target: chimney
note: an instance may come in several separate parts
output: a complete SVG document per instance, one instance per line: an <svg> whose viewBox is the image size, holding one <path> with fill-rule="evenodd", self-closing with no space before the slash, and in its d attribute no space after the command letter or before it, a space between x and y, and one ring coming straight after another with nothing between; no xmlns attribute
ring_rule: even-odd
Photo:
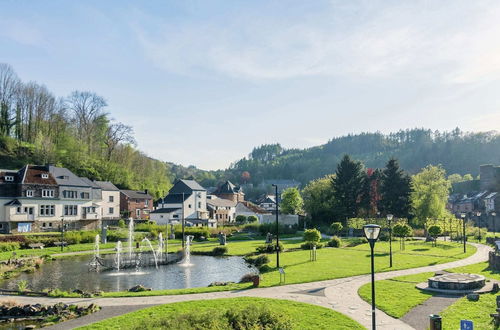
<svg viewBox="0 0 500 330"><path fill-rule="evenodd" d="M147 196L148 193L148 189L145 189L144 191Z"/></svg>

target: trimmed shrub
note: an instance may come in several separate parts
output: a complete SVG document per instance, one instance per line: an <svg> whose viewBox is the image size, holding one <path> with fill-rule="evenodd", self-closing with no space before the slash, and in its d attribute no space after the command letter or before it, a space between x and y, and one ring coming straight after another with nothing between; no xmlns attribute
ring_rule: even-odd
<svg viewBox="0 0 500 330"><path fill-rule="evenodd" d="M218 246L220 247L215 247L212 251L212 255L215 256L221 256L225 254L227 254L228 250L229 249L225 246Z"/></svg>
<svg viewBox="0 0 500 330"><path fill-rule="evenodd" d="M19 249L20 249L20 243L16 242L0 242L0 252L4 252L13 251Z"/></svg>
<svg viewBox="0 0 500 330"><path fill-rule="evenodd" d="M0 242L17 242L22 245L26 242L26 237L22 235L8 235L4 236L0 236Z"/></svg>
<svg viewBox="0 0 500 330"><path fill-rule="evenodd" d="M270 234L276 235L276 225L273 223L268 223L266 224L262 224L259 226L259 230L261 234L261 235L265 236L268 233L272 233ZM279 229L279 233L282 234L295 234L297 231L297 227L296 225L292 226L286 226L281 224L280 223L278 227Z"/></svg>
<svg viewBox="0 0 500 330"><path fill-rule="evenodd" d="M363 237L364 238L360 238L350 239L348 242L347 247L352 247L363 244L368 243L368 241Z"/></svg>
<svg viewBox="0 0 500 330"><path fill-rule="evenodd" d="M125 228L126 226L125 221L124 219L120 219L118 222L118 227L121 228Z"/></svg>
<svg viewBox="0 0 500 330"><path fill-rule="evenodd" d="M337 248L341 247L341 244L342 242L340 238L336 236L333 236L331 240L328 242L328 246L331 247Z"/></svg>
<svg viewBox="0 0 500 330"><path fill-rule="evenodd" d="M248 224L244 224L246 225L242 226L242 230L245 232L259 233L260 231L260 227L261 225L257 223L250 223Z"/></svg>
<svg viewBox="0 0 500 330"><path fill-rule="evenodd" d="M323 247L323 243L313 242L307 242L302 244L301 245L301 249L308 250L312 249L315 246L317 250Z"/></svg>
<svg viewBox="0 0 500 330"><path fill-rule="evenodd" d="M250 273L243 275L239 282L240 283L244 283L253 282L256 277L259 277L259 275L254 273Z"/></svg>
<svg viewBox="0 0 500 330"><path fill-rule="evenodd" d="M243 224L247 222L247 217L243 215L238 215L237 217L236 215L235 221L239 224Z"/></svg>
<svg viewBox="0 0 500 330"><path fill-rule="evenodd" d="M250 223L254 223L258 221L258 217L254 215L250 215L249 217L248 215L247 222Z"/></svg>
<svg viewBox="0 0 500 330"><path fill-rule="evenodd" d="M269 258L265 253L254 258L250 257L245 258L245 261L257 267L259 267L270 262Z"/></svg>
<svg viewBox="0 0 500 330"><path fill-rule="evenodd" d="M303 235L304 241L308 242L315 243L319 242L321 238L321 233L316 229L307 229L304 233Z"/></svg>
<svg viewBox="0 0 500 330"><path fill-rule="evenodd" d="M210 235L210 230L206 227L185 227L185 236L189 235L194 236L195 239L200 239L202 236L206 238L211 236ZM181 226L176 226L174 229L174 233L176 238L182 238L182 230Z"/></svg>
<svg viewBox="0 0 500 330"><path fill-rule="evenodd" d="M262 253L272 253L276 251L276 244L272 243L268 244L266 244L258 247L256 248L257 252ZM279 246L279 251L284 251L284 247L282 243L280 241Z"/></svg>
<svg viewBox="0 0 500 330"><path fill-rule="evenodd" d="M331 231L333 235L339 235L343 228L343 227L342 223L338 222L333 222L330 227Z"/></svg>

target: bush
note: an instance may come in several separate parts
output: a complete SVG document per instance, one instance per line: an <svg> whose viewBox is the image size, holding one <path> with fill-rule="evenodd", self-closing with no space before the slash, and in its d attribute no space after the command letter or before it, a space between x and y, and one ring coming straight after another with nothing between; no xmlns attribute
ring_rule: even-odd
<svg viewBox="0 0 500 330"><path fill-rule="evenodd" d="M127 240L128 238L128 231L121 229L123 230L108 230L107 233L107 240L110 242L114 242Z"/></svg>
<svg viewBox="0 0 500 330"><path fill-rule="evenodd" d="M254 223L258 221L258 217L254 215L250 215L249 217L248 215L247 222L250 223Z"/></svg>
<svg viewBox="0 0 500 330"><path fill-rule="evenodd" d="M331 247L337 248L341 247L341 244L342 242L340 238L336 236L333 236L331 240L328 242L328 246Z"/></svg>
<svg viewBox="0 0 500 330"><path fill-rule="evenodd" d="M259 272L261 273L265 273L269 272L273 270L274 269L267 264L265 264L260 267L259 268Z"/></svg>
<svg viewBox="0 0 500 330"><path fill-rule="evenodd" d="M244 283L253 282L253 280L257 277L259 277L259 275L254 273L249 273L244 275L243 275L239 282L240 283Z"/></svg>
<svg viewBox="0 0 500 330"><path fill-rule="evenodd" d="M5 236L0 236L0 242L17 242L22 245L26 242L26 237L22 235L9 235Z"/></svg>
<svg viewBox="0 0 500 330"><path fill-rule="evenodd" d="M126 226L125 221L124 219L120 219L118 222L118 227L121 228L125 228Z"/></svg>
<svg viewBox="0 0 500 330"><path fill-rule="evenodd" d="M211 236L210 235L210 230L206 227L185 227L185 234L186 236L190 235L195 237L193 238L199 240L202 236L206 238ZM182 227L177 225L174 229L174 233L176 238L182 238Z"/></svg>
<svg viewBox="0 0 500 330"><path fill-rule="evenodd" d="M247 222L247 217L243 215L237 215L235 219L236 223L241 224L243 224Z"/></svg>
<svg viewBox="0 0 500 330"><path fill-rule="evenodd" d="M397 223L393 228L393 232L394 236L402 238L410 236L413 232L412 228L408 225L404 223Z"/></svg>
<svg viewBox="0 0 500 330"><path fill-rule="evenodd" d="M212 251L212 255L215 256L221 256L225 254L227 254L228 250L229 249L225 246L218 246L220 247L215 247Z"/></svg>
<svg viewBox="0 0 500 330"><path fill-rule="evenodd" d="M343 227L342 223L338 222L333 222L330 227L333 235L339 235L343 228Z"/></svg>
<svg viewBox="0 0 500 330"><path fill-rule="evenodd" d="M301 249L308 250L312 249L315 245L317 249L319 249L323 247L323 245L322 243L312 242L307 242L302 244L301 245Z"/></svg>
<svg viewBox="0 0 500 330"><path fill-rule="evenodd" d="M306 242L308 242L315 243L320 241L321 237L321 233L316 229L308 229L304 232L303 237Z"/></svg>
<svg viewBox="0 0 500 330"><path fill-rule="evenodd" d="M369 242L365 239L367 238L357 238L353 239L350 239L348 242L347 247L352 247L363 244L367 243Z"/></svg>
<svg viewBox="0 0 500 330"><path fill-rule="evenodd" d="M260 234L264 236L268 233L270 233L274 235L276 235L276 225L273 223L268 223L266 224L260 224L259 228ZM296 225L292 226L287 226L280 224L279 223L278 227L280 235L281 234L295 234L297 231L297 227Z"/></svg>
<svg viewBox="0 0 500 330"><path fill-rule="evenodd" d="M416 237L425 237L425 230L423 229L413 229L413 236Z"/></svg>
<svg viewBox="0 0 500 330"><path fill-rule="evenodd" d="M20 243L18 242L0 242L0 252L4 252L13 251L19 249L20 249Z"/></svg>
<svg viewBox="0 0 500 330"><path fill-rule="evenodd" d="M272 253L276 251L276 244L272 243L268 244L267 244L260 246L259 246L256 248L257 252L262 253ZM280 251L284 251L284 247L282 243L280 241L279 245L279 249Z"/></svg>
<svg viewBox="0 0 500 330"><path fill-rule="evenodd" d="M261 255L260 255L254 258L250 257L245 258L245 261L257 267L259 267L270 262L269 257L265 254Z"/></svg>
<svg viewBox="0 0 500 330"><path fill-rule="evenodd" d="M236 309L218 310L220 309L208 309L201 312L200 311L178 314L152 321L150 320L144 322L143 326L139 325L138 328L165 329L269 329L292 330L292 323L290 318L286 313L273 311L267 307L253 304L245 307L240 307Z"/></svg>

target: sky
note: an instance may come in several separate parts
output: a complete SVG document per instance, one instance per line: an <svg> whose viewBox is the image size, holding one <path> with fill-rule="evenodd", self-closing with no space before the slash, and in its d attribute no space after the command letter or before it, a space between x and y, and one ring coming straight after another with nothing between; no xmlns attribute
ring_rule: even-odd
<svg viewBox="0 0 500 330"><path fill-rule="evenodd" d="M303 148L321 144L334 137L352 133L379 131L385 133L413 127L448 130L458 127L467 131L500 130L500 2L475 0L412 1L372 0L326 1L262 0L246 1L230 0L128 1L0 0L0 62L10 64L22 80L43 83L57 96L64 97L74 90L91 90L106 99L111 117L133 127L138 148L153 158L208 169L220 169L245 156L256 146L277 142L288 148Z"/></svg>

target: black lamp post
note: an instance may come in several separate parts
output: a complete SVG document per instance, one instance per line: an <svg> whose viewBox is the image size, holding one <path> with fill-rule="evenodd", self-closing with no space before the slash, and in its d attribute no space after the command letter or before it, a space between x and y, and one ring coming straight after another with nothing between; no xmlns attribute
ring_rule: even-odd
<svg viewBox="0 0 500 330"><path fill-rule="evenodd" d="M278 187L275 183L271 186L275 187L275 201L276 211L275 209L276 215L276 258L277 268L281 267L280 266L279 257L279 206L278 191Z"/></svg>
<svg viewBox="0 0 500 330"><path fill-rule="evenodd" d="M466 215L465 213L461 213L461 215L460 215L462 219L463 225L463 245L464 253L466 253Z"/></svg>
<svg viewBox="0 0 500 330"><path fill-rule="evenodd" d="M496 238L496 220L495 222L496 218L495 220L496 214L496 212L492 212L490 213L492 217L493 226L494 236L494 241Z"/></svg>
<svg viewBox="0 0 500 330"><path fill-rule="evenodd" d="M369 243L371 251L371 284L372 306L372 330L376 329L375 306L375 280L374 273L375 275L374 266L374 246L379 236L380 232L380 226L373 224L368 224L363 227L364 234Z"/></svg>
<svg viewBox="0 0 500 330"><path fill-rule="evenodd" d="M481 226L480 228L481 222L481 212L477 211L479 212L476 212L477 219L478 231L478 242L481 242L482 237L481 236Z"/></svg>
<svg viewBox="0 0 500 330"><path fill-rule="evenodd" d="M389 229L389 235L390 253L390 266L392 269L393 264L392 253L392 225L393 215L391 214L387 214L387 218Z"/></svg>

